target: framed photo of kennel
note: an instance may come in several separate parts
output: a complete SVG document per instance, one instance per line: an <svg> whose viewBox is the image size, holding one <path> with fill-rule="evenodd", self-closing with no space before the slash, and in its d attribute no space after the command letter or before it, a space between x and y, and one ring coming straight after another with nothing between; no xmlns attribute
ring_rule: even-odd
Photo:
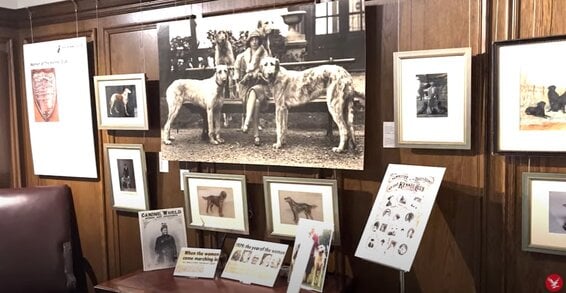
<svg viewBox="0 0 566 293"><path fill-rule="evenodd" d="M149 205L146 174L146 160L143 145L139 144L104 144L107 169L109 172L112 194L112 205L114 209L128 211L141 211L149 209Z"/></svg>
<svg viewBox="0 0 566 293"><path fill-rule="evenodd" d="M142 72L137 74L110 75L98 76L94 76L95 96L99 129L134 130L148 130L148 121L146 91L146 77Z"/></svg>
<svg viewBox="0 0 566 293"><path fill-rule="evenodd" d="M297 224L301 218L331 223L334 227L335 235L334 240L334 244L340 244L340 232L337 189L337 180L331 179L293 178L264 176L263 179L267 225L267 232L271 236L289 239L293 239L296 235Z"/></svg>
<svg viewBox="0 0 566 293"><path fill-rule="evenodd" d="M470 115L471 111L471 48L451 48L447 49L397 52L394 53L394 103L397 146L404 148L444 149L471 149Z"/></svg>
<svg viewBox="0 0 566 293"><path fill-rule="evenodd" d="M496 152L563 152L566 145L566 82L562 77L559 69L566 65L566 57L563 53L566 48L566 36L554 36L552 37L495 42L493 46L493 74L492 89L495 129L497 136L494 147Z"/></svg>
<svg viewBox="0 0 566 293"><path fill-rule="evenodd" d="M248 216L247 197L245 179L245 175L200 173L189 172L184 175L184 190L187 222L187 226L196 229L216 231L248 235L249 231Z"/></svg>
<svg viewBox="0 0 566 293"><path fill-rule="evenodd" d="M551 254L566 255L566 174L546 173L538 173L524 172L522 176L522 250Z"/></svg>

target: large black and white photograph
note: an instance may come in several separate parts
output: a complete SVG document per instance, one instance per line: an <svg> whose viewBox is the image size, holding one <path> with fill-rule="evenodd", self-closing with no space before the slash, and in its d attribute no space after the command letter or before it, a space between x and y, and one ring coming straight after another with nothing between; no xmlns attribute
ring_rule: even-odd
<svg viewBox="0 0 566 293"><path fill-rule="evenodd" d="M138 212L143 260L143 270L148 271L161 269L175 267L181 248L187 247L187 242L186 231L183 208L170 208L172 209L151 210Z"/></svg>
<svg viewBox="0 0 566 293"><path fill-rule="evenodd" d="M160 70L161 150L164 158L171 161L187 161L312 167L362 170L363 166L365 129L365 8L362 0L341 0L337 1L206 17L188 17L184 20L160 24L158 30L159 66Z"/></svg>

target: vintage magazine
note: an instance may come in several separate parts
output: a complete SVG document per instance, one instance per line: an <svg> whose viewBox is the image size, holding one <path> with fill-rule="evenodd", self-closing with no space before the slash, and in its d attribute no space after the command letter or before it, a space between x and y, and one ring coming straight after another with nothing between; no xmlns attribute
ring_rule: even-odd
<svg viewBox="0 0 566 293"><path fill-rule="evenodd" d="M182 247L187 247L187 242L186 229L183 208L166 209L145 211L138 212L144 271L148 271L174 267Z"/></svg>
<svg viewBox="0 0 566 293"><path fill-rule="evenodd" d="M292 254L291 273L287 293L299 292L301 288L322 292L323 288L330 251L334 229L334 223L317 221L301 218L298 223L296 234L295 242Z"/></svg>
<svg viewBox="0 0 566 293"><path fill-rule="evenodd" d="M225 278L237 280L249 284L257 284L270 287L273 287L277 277L289 245L242 238L238 238L231 253L227 263L221 276Z"/></svg>
<svg viewBox="0 0 566 293"><path fill-rule="evenodd" d="M444 167L433 167L390 164L387 169L355 254L358 257L404 271L409 271L411 267L423 234L437 194L445 171Z"/></svg>

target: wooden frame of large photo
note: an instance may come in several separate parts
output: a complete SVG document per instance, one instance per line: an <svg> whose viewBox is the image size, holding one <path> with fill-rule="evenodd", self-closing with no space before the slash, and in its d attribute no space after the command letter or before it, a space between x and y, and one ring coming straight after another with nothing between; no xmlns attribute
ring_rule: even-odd
<svg viewBox="0 0 566 293"><path fill-rule="evenodd" d="M538 173L524 172L522 178L522 250L550 254L566 255L566 174L546 173Z"/></svg>
<svg viewBox="0 0 566 293"><path fill-rule="evenodd" d="M146 77L144 73L139 73L135 74L108 75L100 76L94 76L95 95L98 121L98 129L104 129L129 130L148 130L147 98L146 97Z"/></svg>
<svg viewBox="0 0 566 293"><path fill-rule="evenodd" d="M248 235L249 231L246 184L245 175L202 173L188 172L183 177L187 226L195 229L216 231Z"/></svg>
<svg viewBox="0 0 566 293"><path fill-rule="evenodd" d="M287 239L294 239L299 219L303 218L330 223L334 225L335 236L333 244L337 245L340 244L340 231L337 186L337 180L331 179L295 178L264 176L263 179L265 202L266 216L267 223L266 224L267 233L271 236Z"/></svg>
<svg viewBox="0 0 566 293"><path fill-rule="evenodd" d="M202 17L202 7L185 6L193 15L183 20L160 23L157 29L157 39L159 56L161 151L164 158L170 161L183 161L324 168L362 170L364 162L366 63L365 7L363 0L338 0L329 2L281 5L257 4L257 9Z"/></svg>
<svg viewBox="0 0 566 293"><path fill-rule="evenodd" d="M471 149L471 47L431 50L394 52L394 115L396 130L396 142L398 147L407 148L442 149Z"/></svg>
<svg viewBox="0 0 566 293"><path fill-rule="evenodd" d="M112 200L112 208L125 211L141 211L149 209L148 190L147 184L146 161L143 145L139 144L104 144L104 148L106 156L106 164L110 179Z"/></svg>
<svg viewBox="0 0 566 293"><path fill-rule="evenodd" d="M566 57L563 53L566 49L566 36L551 36L553 37L512 40L496 42L493 45L492 91L493 115L496 137L494 141L494 148L496 152L506 153L521 152L534 152L549 153L564 152L566 144L566 81L562 78L560 68L566 67Z"/></svg>

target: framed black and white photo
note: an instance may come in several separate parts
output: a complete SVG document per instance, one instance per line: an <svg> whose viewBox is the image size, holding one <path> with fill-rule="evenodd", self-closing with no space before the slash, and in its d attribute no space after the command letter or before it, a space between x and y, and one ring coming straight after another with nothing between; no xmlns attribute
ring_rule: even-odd
<svg viewBox="0 0 566 293"><path fill-rule="evenodd" d="M470 115L471 111L471 48L445 49L398 52L394 52L394 96L396 135L398 147L436 149L471 149Z"/></svg>
<svg viewBox="0 0 566 293"><path fill-rule="evenodd" d="M146 166L145 153L141 144L105 144L104 146L106 157L106 162L110 178L112 194L112 207L118 210L133 211L147 210L149 208L146 172Z"/></svg>
<svg viewBox="0 0 566 293"><path fill-rule="evenodd" d="M185 221L183 208L171 208L166 209L143 211L138 212L143 264L143 270L148 271L175 267L177 261L183 247L187 247L187 241Z"/></svg>
<svg viewBox="0 0 566 293"><path fill-rule="evenodd" d="M301 218L308 219L330 223L334 226L334 230L336 234L334 238L335 244L340 244L340 237L337 188L337 181L333 179L294 178L263 176L266 215L267 221L267 232L272 236L284 238L294 238L299 220Z"/></svg>
<svg viewBox="0 0 566 293"><path fill-rule="evenodd" d="M146 81L145 74L140 73L138 74L108 75L94 77L95 92L97 108L98 124L99 129L141 130L148 130L148 120L146 98Z"/></svg>
<svg viewBox="0 0 566 293"><path fill-rule="evenodd" d="M495 42L493 46L493 75L492 90L496 138L495 143L495 152L564 152L566 144L566 81L554 70L549 70L549 64L553 68L563 68L566 64L566 58L563 53L566 48L566 38L562 36L551 36L553 37L514 40Z"/></svg>
<svg viewBox="0 0 566 293"><path fill-rule="evenodd" d="M160 76L160 111L162 136L161 151L165 159L172 161L186 161L289 166L362 170L364 162L366 58L365 7L362 0L341 0L329 2L272 7L262 10L201 17L199 6L190 11L197 16L185 20L160 23L157 30ZM276 111L277 105L286 104L291 111ZM294 101L276 104L273 97ZM289 80L295 87L284 87L284 80ZM234 73L228 80L228 68ZM206 112L207 122L201 117ZM236 91L235 83L240 85Z"/></svg>
<svg viewBox="0 0 566 293"><path fill-rule="evenodd" d="M522 184L523 188L522 193L522 250L529 251L552 254L566 255L566 174L524 172L522 176Z"/></svg>
<svg viewBox="0 0 566 293"><path fill-rule="evenodd" d="M248 214L245 175L199 173L189 172L184 174L184 188L187 222L187 226L196 229L218 231L249 235Z"/></svg>

